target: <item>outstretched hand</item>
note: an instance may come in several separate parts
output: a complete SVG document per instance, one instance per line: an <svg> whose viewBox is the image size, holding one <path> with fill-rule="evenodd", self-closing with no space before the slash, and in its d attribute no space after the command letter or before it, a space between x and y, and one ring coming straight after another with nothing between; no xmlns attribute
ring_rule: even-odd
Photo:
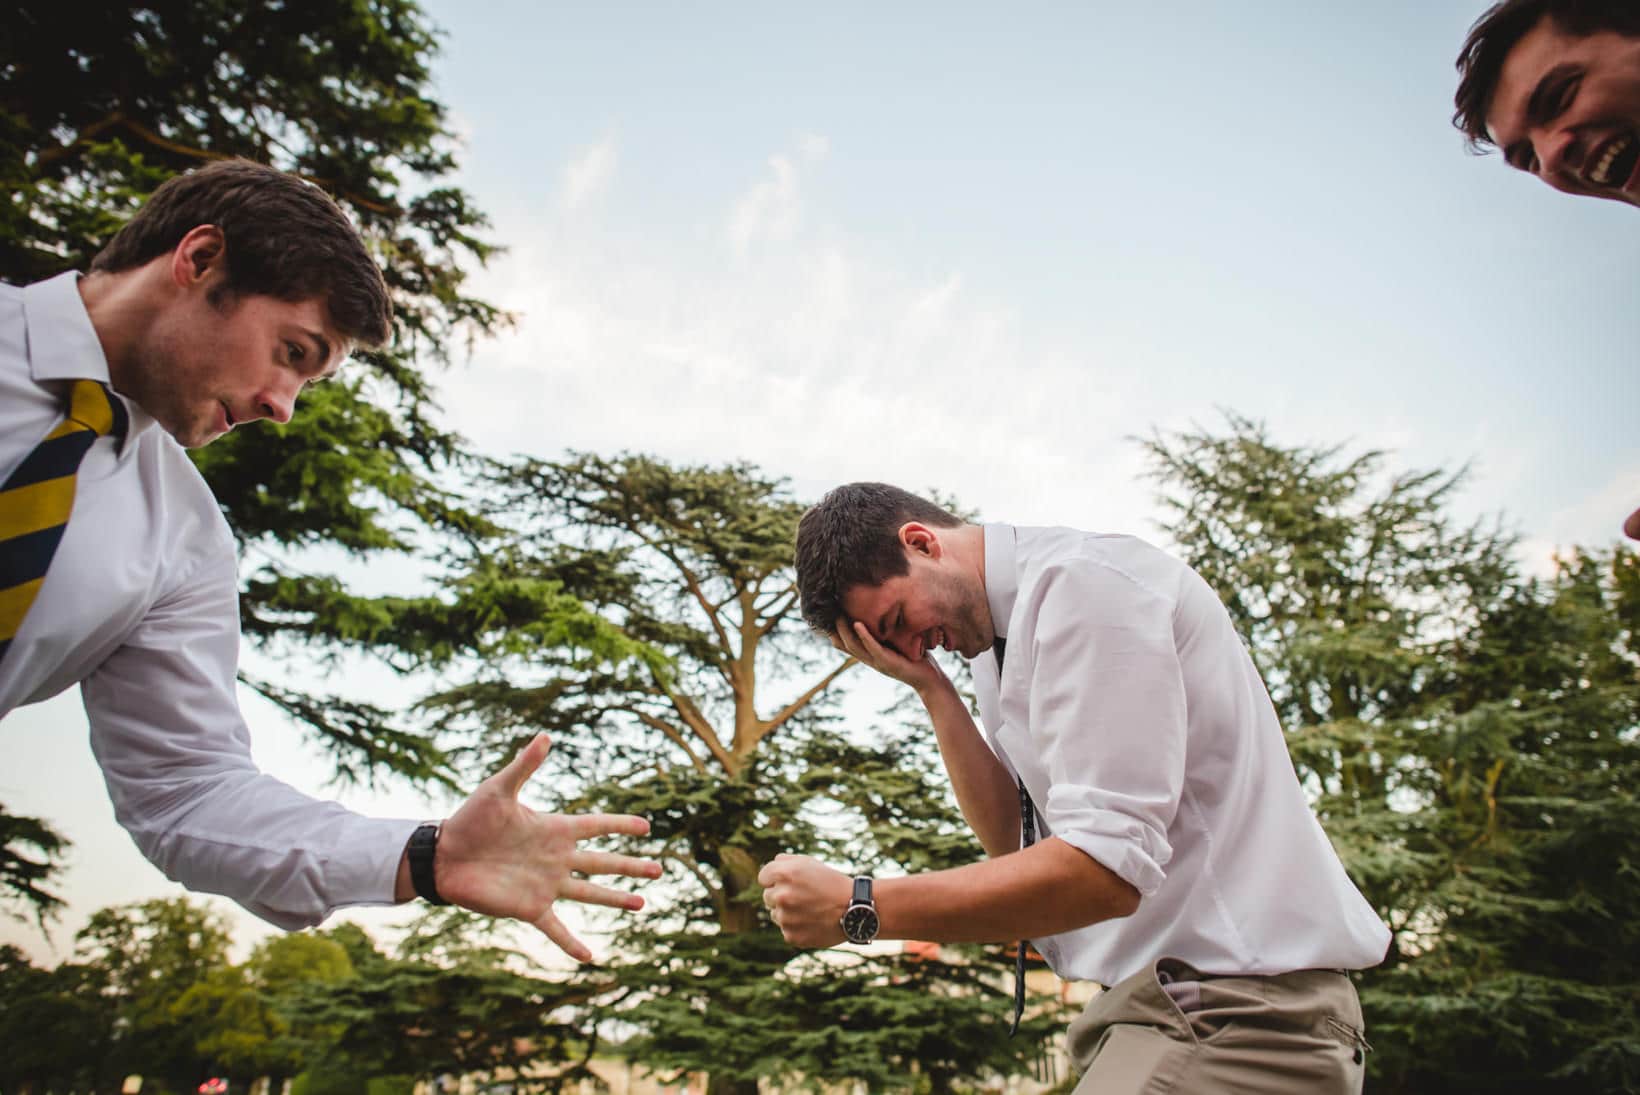
<svg viewBox="0 0 1640 1095"><path fill-rule="evenodd" d="M482 784L442 826L434 862L435 885L445 901L487 915L512 918L534 925L566 953L580 962L592 961L591 951L565 927L552 908L559 899L637 911L644 905L642 897L588 882L576 875L620 875L648 879L660 877L660 864L638 857L579 849L579 841L619 834L641 837L649 832L649 822L640 816L605 814L565 815L536 812L521 804L517 796L549 752L549 739L540 734L505 767Z"/></svg>
<svg viewBox="0 0 1640 1095"><path fill-rule="evenodd" d="M922 693L931 687L946 681L946 677L929 652L924 651L919 659L913 660L878 642L865 624L845 618L839 620L832 637L833 645L869 667Z"/></svg>

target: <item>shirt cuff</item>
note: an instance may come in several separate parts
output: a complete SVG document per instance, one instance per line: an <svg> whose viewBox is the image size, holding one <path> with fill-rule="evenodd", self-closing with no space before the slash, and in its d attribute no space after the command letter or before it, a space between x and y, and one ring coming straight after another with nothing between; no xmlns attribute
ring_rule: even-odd
<svg viewBox="0 0 1640 1095"><path fill-rule="evenodd" d="M206 884L185 880L189 886L224 893L258 916L288 931L317 926L339 908L394 905L398 866L411 833L422 821L406 819L381 819L345 814L332 819L337 829L327 849L293 850L280 859L239 869L249 885ZM224 882L234 877L225 873Z"/></svg>
<svg viewBox="0 0 1640 1095"><path fill-rule="evenodd" d="M1155 894L1166 878L1164 869L1173 852L1163 829L1137 817L1144 804L1088 787L1060 785L1051 789L1043 814L1053 834L1088 855L1134 887L1143 898ZM1112 801L1120 799L1133 810L1111 808Z"/></svg>
<svg viewBox="0 0 1640 1095"><path fill-rule="evenodd" d="M360 818L357 824L360 831L355 834L358 850L356 855L339 857L332 865L332 875L327 881L333 908L361 905L394 905L398 868L410 836L426 820Z"/></svg>

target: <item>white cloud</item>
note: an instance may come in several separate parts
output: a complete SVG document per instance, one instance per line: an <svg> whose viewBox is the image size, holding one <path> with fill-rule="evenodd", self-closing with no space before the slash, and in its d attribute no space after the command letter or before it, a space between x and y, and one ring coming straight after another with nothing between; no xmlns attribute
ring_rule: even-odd
<svg viewBox="0 0 1640 1095"><path fill-rule="evenodd" d="M562 185L562 199L565 210L574 210L605 190L614 173L617 162L617 143L612 133L578 153L564 169Z"/></svg>
<svg viewBox="0 0 1640 1095"><path fill-rule="evenodd" d="M798 187L798 170L792 159L784 155L774 155L768 161L770 176L759 181L734 203L728 220L728 234L730 242L737 254L745 255L753 244L761 241L786 242L794 237L802 217L801 200Z"/></svg>
<svg viewBox="0 0 1640 1095"><path fill-rule="evenodd" d="M444 398L454 426L485 450L556 455L566 448L651 451L673 459L716 463L743 458L792 479L804 497L851 478L887 479L914 489L941 488L999 518L1144 530L1148 491L1137 478L1137 450L1123 440L1139 414L1093 351L1056 348L1022 322L1017 310L956 270L913 273L820 220L815 231L778 242L782 194L791 170L749 196L742 239L765 244L728 257L705 239L692 246L578 225L573 231L546 223L505 226L518 244L475 285L475 292L522 314L517 332L479 346L474 366L445 385Z"/></svg>

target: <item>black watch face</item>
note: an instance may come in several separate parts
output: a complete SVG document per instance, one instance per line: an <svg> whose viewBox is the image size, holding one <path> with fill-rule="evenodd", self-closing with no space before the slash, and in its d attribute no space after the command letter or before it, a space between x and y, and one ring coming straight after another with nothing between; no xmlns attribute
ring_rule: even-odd
<svg viewBox="0 0 1640 1095"><path fill-rule="evenodd" d="M875 937L879 928L878 916L874 909L868 906L859 905L847 908L842 920L842 925L846 938L853 942L860 943L871 942Z"/></svg>

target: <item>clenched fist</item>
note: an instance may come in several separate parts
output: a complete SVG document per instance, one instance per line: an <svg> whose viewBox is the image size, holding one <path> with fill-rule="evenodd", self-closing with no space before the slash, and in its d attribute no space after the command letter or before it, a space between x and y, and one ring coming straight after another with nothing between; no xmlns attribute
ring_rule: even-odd
<svg viewBox="0 0 1640 1095"><path fill-rule="evenodd" d="M826 866L809 856L780 854L760 870L757 881L764 887L763 901L787 942L805 948L829 947L845 941L840 919L852 896L852 881L849 876Z"/></svg>

